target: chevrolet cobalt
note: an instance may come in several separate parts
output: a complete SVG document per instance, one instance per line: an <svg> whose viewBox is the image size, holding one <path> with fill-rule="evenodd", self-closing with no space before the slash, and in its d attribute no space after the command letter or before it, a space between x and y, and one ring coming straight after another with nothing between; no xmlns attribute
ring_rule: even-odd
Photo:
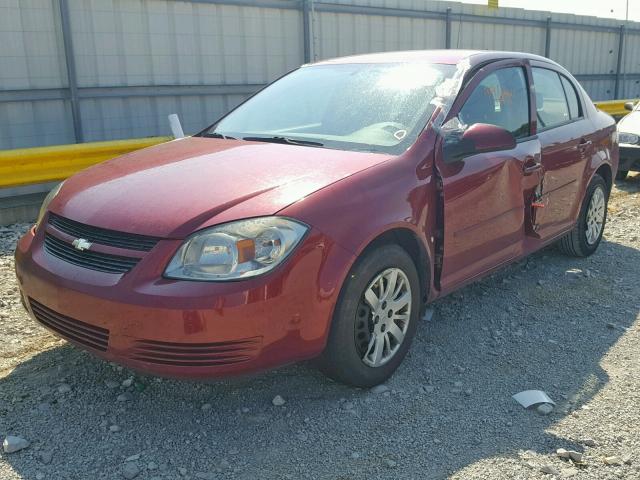
<svg viewBox="0 0 640 480"><path fill-rule="evenodd" d="M401 364L428 303L552 243L571 256L585 257L596 251L605 227L607 200L618 163L617 132L612 118L596 109L584 90L567 70L546 58L522 53L447 50L386 53L341 58L303 66L271 84L200 133L105 161L70 178L47 196L35 226L20 240L16 253L16 271L24 303L31 316L59 336L106 359L155 375L208 378L251 372L312 358L323 372L341 382L365 388L385 381Z"/></svg>

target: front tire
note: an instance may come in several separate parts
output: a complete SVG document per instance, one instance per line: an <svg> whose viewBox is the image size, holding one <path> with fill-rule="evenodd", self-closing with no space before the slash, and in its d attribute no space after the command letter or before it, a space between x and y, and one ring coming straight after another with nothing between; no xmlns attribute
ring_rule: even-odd
<svg viewBox="0 0 640 480"><path fill-rule="evenodd" d="M404 249L396 245L385 245L368 252L356 262L342 288L335 312L326 348L319 360L320 370L334 380L353 386L366 388L374 386L387 380L399 366L407 352L415 333L418 321L422 295L419 278L414 262Z"/></svg>
<svg viewBox="0 0 640 480"><path fill-rule="evenodd" d="M587 189L583 202L577 223L573 230L557 242L561 252L567 255L578 257L587 257L594 253L597 249L601 240L606 223L608 196L608 189L606 183L602 177L596 174L591 181Z"/></svg>

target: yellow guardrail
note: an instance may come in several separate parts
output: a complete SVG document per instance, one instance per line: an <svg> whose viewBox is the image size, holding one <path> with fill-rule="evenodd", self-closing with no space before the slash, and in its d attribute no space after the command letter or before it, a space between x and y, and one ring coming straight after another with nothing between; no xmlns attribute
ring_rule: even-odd
<svg viewBox="0 0 640 480"><path fill-rule="evenodd" d="M626 102L632 102L636 103L639 99L624 99L622 100L602 101L598 102L594 102L597 108L615 117L621 117L626 115L630 112L623 107Z"/></svg>
<svg viewBox="0 0 640 480"><path fill-rule="evenodd" d="M94 164L140 149L171 140L173 137L151 137L147 138L111 141L19 149L0 151L0 188L41 183L65 179L77 172Z"/></svg>

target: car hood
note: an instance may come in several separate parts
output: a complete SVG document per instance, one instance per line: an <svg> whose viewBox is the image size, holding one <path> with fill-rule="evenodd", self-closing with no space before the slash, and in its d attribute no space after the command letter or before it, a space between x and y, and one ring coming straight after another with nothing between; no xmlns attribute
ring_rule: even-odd
<svg viewBox="0 0 640 480"><path fill-rule="evenodd" d="M73 220L94 226L121 231L168 238L181 238L200 228L242 218L270 215L328 185L388 159L389 155L257 142L191 137L166 143L128 154L92 167L68 179L60 193L50 205L51 211Z"/></svg>
<svg viewBox="0 0 640 480"><path fill-rule="evenodd" d="M621 119L618 123L617 129L621 132L632 133L640 136L640 111L633 111L628 114Z"/></svg>

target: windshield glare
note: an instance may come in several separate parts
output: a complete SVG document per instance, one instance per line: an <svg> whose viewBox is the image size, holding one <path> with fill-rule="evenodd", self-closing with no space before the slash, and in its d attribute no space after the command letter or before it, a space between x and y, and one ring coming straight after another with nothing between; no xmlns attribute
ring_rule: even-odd
<svg viewBox="0 0 640 480"><path fill-rule="evenodd" d="M328 148L374 151L397 154L405 150L414 142L435 108L432 101L436 95L436 88L453 75L456 66L443 64L408 63L404 64L330 64L302 67L272 84L240 106L202 135L216 134L234 138L255 137L282 137L293 140L317 142Z"/></svg>

